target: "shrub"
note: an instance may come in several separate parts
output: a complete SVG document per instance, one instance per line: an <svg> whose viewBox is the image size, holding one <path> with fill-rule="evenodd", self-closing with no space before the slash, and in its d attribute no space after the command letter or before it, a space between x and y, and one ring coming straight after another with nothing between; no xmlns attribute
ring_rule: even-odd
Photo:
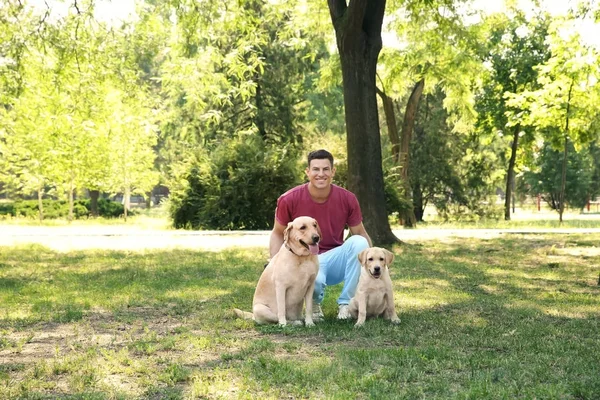
<svg viewBox="0 0 600 400"><path fill-rule="evenodd" d="M196 161L190 168L183 187L171 191L170 212L175 228L210 229L271 229L277 198L287 190L301 182L301 173L297 165L298 156L295 151L287 147L267 147L260 138L250 138L225 140L207 159Z"/></svg>
<svg viewBox="0 0 600 400"><path fill-rule="evenodd" d="M98 201L98 210L99 216L107 218L117 218L124 214L124 205L118 202L115 202L101 197ZM91 211L91 202L88 198L85 205L86 205L87 209ZM128 212L129 215L133 215L136 213L130 209Z"/></svg>
<svg viewBox="0 0 600 400"><path fill-rule="evenodd" d="M0 215L9 215L13 217L35 219L39 218L38 200L19 200L14 202L8 202L0 204ZM42 202L44 219L51 219L68 218L69 206L67 201L61 200L44 199ZM124 212L124 208L122 204L105 199L99 199L99 216L107 218L113 218L121 216ZM73 214L75 219L87 218L90 214L90 199L82 199L74 201Z"/></svg>

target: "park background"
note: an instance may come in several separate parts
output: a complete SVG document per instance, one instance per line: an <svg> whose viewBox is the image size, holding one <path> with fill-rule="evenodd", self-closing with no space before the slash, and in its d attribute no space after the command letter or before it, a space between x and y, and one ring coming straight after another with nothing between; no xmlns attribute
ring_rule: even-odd
<svg viewBox="0 0 600 400"><path fill-rule="evenodd" d="M33 399L346 398L526 398L593 399L600 397L599 310L598 192L600 184L598 52L600 6L597 1L545 2L417 1L304 1L42 1L6 0L0 6L0 360L0 398ZM262 327L231 317L230 308L250 309L254 287L267 256L267 242L277 195L303 181L306 153L324 147L336 156L336 183L357 193L371 238L398 254L391 270L402 325L395 327L374 319L361 330L335 318L337 287L330 287L324 305L325 320L314 329Z"/></svg>

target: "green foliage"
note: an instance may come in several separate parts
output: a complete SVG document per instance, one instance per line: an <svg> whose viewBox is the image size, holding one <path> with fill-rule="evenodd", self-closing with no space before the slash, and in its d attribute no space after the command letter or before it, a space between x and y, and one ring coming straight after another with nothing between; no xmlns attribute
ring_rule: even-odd
<svg viewBox="0 0 600 400"><path fill-rule="evenodd" d="M171 192L170 212L176 228L209 229L268 229L272 227L274 212L277 198L284 192L300 182L300 172L297 165L298 155L289 147L266 147L261 139L251 136L226 141L203 161L197 161L191 166L186 179L186 183L182 188Z"/></svg>
<svg viewBox="0 0 600 400"><path fill-rule="evenodd" d="M23 218L38 219L38 200L20 200L20 201L0 203L0 218L3 216L9 216L15 218ZM67 218L69 213L69 203L65 200L58 200L44 199L42 202L44 217L46 219L60 219ZM98 209L100 217L109 218L117 218L124 214L124 209L122 204L102 198L98 200ZM73 211L74 217L78 219L88 218L90 214L91 208L89 199L83 199L74 201Z"/></svg>
<svg viewBox="0 0 600 400"><path fill-rule="evenodd" d="M26 196L39 191L43 196L45 188L53 187L60 198L72 198L74 192L83 189L120 192L149 190L158 180L152 171L155 156L152 146L156 144L156 133L153 129L152 102L147 95L147 84L137 77L142 74L136 57L144 50L130 46L130 29L114 29L94 16L94 0L86 1L86 6L69 7L67 13L59 13L51 17L34 14L42 12L39 8L34 13L28 5L12 1L0 6L0 87L2 106L0 110L0 177L12 193ZM7 76L16 82L10 85L4 80ZM74 213L84 214L80 206ZM10 98L5 99L4 93L11 93Z"/></svg>
<svg viewBox="0 0 600 400"><path fill-rule="evenodd" d="M186 0L172 2L178 17L175 27L178 33L171 37L172 46L160 69L165 109L161 116L161 129L163 133L159 145L168 181L177 180L180 173L179 164L186 164L200 146L211 151L220 146L221 140L232 140L240 134L258 136L268 145L297 146L302 143L304 135L319 129L327 131L339 127L341 98L339 91L330 96L315 89L319 76L319 65L328 55L325 38L319 32L308 29L297 15L295 4L286 2L274 4L264 1L243 1L235 3L212 3L203 5L203 12ZM327 126L326 122L332 109L339 113L335 127ZM164 23L170 24L167 13Z"/></svg>
<svg viewBox="0 0 600 400"><path fill-rule="evenodd" d="M535 169L524 173L524 181L529 185L528 189L529 194L533 196L540 194L546 203L553 209L558 211L560 207L560 192L563 154L563 150L556 150L549 144L544 144L536 160ZM593 190L592 183L592 177L598 167L593 165L593 159L588 149L583 149L577 153L573 144L569 141L566 175L565 202L573 208L582 209L586 204Z"/></svg>
<svg viewBox="0 0 600 400"><path fill-rule="evenodd" d="M479 136L474 133L466 136L452 131L447 118L447 112L443 106L445 95L439 90L435 93L426 95L417 114L415 133L412 139L410 150L410 179L415 215L418 221L422 221L424 212L428 204L434 204L441 218L450 219L455 213L457 218L480 218L485 216L492 217L496 211L489 207L491 195L496 187L496 159L491 148L482 144Z"/></svg>

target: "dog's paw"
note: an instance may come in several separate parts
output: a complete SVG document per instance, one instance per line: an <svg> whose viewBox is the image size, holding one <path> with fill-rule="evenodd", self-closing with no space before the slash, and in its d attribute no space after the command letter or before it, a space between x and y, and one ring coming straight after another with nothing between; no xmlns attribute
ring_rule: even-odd
<svg viewBox="0 0 600 400"><path fill-rule="evenodd" d="M315 325L315 323L311 320L309 321L305 321L305 326L308 327L314 327Z"/></svg>
<svg viewBox="0 0 600 400"><path fill-rule="evenodd" d="M398 318L394 319L393 320L392 318L391 323L397 325L401 323L401 320Z"/></svg>
<svg viewBox="0 0 600 400"><path fill-rule="evenodd" d="M280 320L278 324L280 327L284 327L287 326L287 321L285 320Z"/></svg>
<svg viewBox="0 0 600 400"><path fill-rule="evenodd" d="M364 322L358 322L353 326L356 328L361 328L363 326Z"/></svg>

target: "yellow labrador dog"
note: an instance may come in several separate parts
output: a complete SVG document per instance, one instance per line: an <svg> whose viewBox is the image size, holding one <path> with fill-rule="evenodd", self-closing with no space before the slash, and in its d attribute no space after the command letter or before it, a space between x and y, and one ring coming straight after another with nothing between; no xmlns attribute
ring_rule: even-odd
<svg viewBox="0 0 600 400"><path fill-rule="evenodd" d="M253 313L244 312L238 309L233 310L238 317L252 319L259 324L278 323L282 326L286 325L288 320L295 325L301 325L302 310L305 303L305 326L315 326L312 317L312 299L316 277L319 269L318 259L319 243L321 236L317 221L309 217L298 217L288 224L284 232L284 243L278 252L270 261L264 270L258 282L253 299Z"/></svg>
<svg viewBox="0 0 600 400"><path fill-rule="evenodd" d="M361 272L355 295L351 300L349 304L349 311L353 318L357 318L356 327L362 326L367 317L375 317L382 316L387 319L396 324L400 323L395 308L392 284L388 269L394 258L394 254L384 248L372 247L362 251L358 256L361 264Z"/></svg>

